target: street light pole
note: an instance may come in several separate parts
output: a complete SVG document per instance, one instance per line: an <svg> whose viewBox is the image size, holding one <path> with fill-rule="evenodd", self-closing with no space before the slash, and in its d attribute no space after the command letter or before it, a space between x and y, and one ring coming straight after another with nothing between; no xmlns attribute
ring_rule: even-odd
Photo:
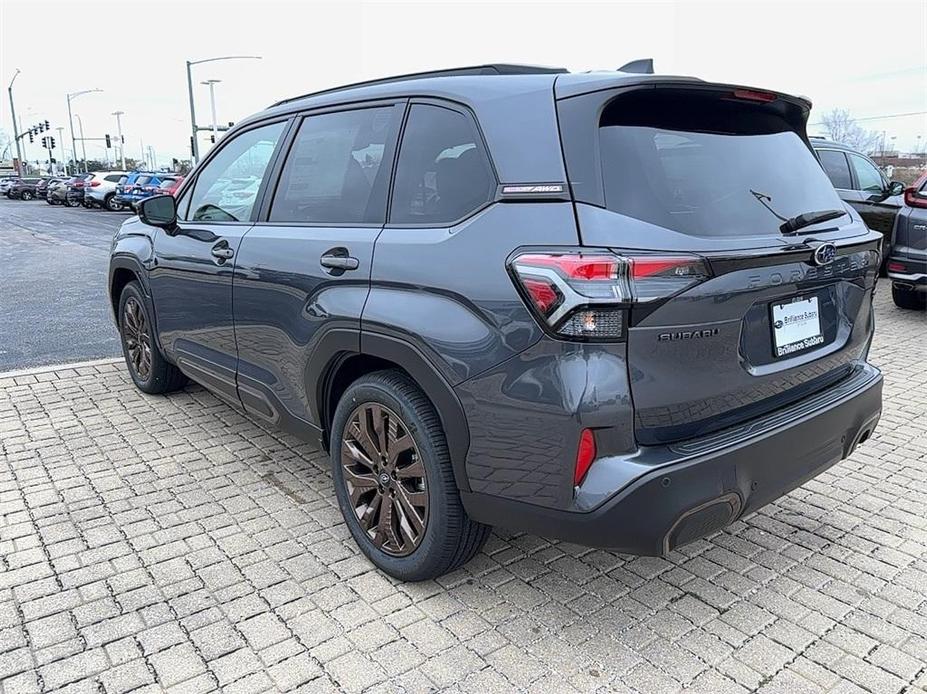
<svg viewBox="0 0 927 694"><path fill-rule="evenodd" d="M126 169L124 150L125 149L121 125L121 115L124 115L124 111L118 110L110 115L116 116L117 124L117 130L119 141L119 148L122 171Z"/></svg>
<svg viewBox="0 0 927 694"><path fill-rule="evenodd" d="M213 138L214 142L218 140L218 132L217 115L215 99L215 84L220 83L221 80L210 79L200 83L209 87L211 109Z"/></svg>
<svg viewBox="0 0 927 694"><path fill-rule="evenodd" d="M16 144L17 158L17 174L22 176L22 155L14 104L12 88L16 78L21 71L17 68L11 81L8 87L8 89L13 127L14 139Z"/></svg>
<svg viewBox="0 0 927 694"><path fill-rule="evenodd" d="M63 163L65 175L68 175L68 170L66 154L66 149L64 143L63 136L63 132L64 128L59 125L56 129L58 133L61 144L61 151L64 156L64 163Z"/></svg>
<svg viewBox="0 0 927 694"><path fill-rule="evenodd" d="M78 121L80 134L80 138L82 145L82 155L84 170L85 174L88 170L87 165L87 159L85 143L85 138L82 124L82 120L79 114L77 114L76 117Z"/></svg>
<svg viewBox="0 0 927 694"><path fill-rule="evenodd" d="M71 100L85 94L98 92L102 92L104 90L97 88L94 89L84 90L67 94L67 98L70 130L72 142L72 153L75 160L75 173L77 172L78 168L76 164L76 144L73 125L73 118L71 114ZM86 155L84 155L84 167L86 173Z"/></svg>
<svg viewBox="0 0 927 694"><path fill-rule="evenodd" d="M194 61L186 60L186 67L191 123L191 155L195 166L199 159L199 149L197 139L197 135L198 131L196 122L192 74L191 66L211 62L238 59L262 59L262 56L244 55L237 55L233 56L227 56L217 57Z"/></svg>

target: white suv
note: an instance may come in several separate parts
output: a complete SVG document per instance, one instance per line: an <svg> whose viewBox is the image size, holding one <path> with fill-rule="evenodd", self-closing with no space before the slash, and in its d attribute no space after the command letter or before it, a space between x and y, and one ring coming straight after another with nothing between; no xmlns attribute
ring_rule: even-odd
<svg viewBox="0 0 927 694"><path fill-rule="evenodd" d="M114 198L116 191L116 186L127 177L127 172L121 171L96 171L90 173L84 185L85 196L84 207L100 206L112 211L117 211L123 209L121 205L115 202Z"/></svg>

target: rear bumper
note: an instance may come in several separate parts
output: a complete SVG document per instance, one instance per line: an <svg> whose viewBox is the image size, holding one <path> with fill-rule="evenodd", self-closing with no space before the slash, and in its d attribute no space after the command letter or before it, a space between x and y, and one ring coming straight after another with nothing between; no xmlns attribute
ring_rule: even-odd
<svg viewBox="0 0 927 694"><path fill-rule="evenodd" d="M461 492L464 504L471 517L482 522L586 545L645 555L659 555L711 533L779 498L848 456L874 430L881 413L882 375L876 368L866 365L843 383L767 417L738 428L681 444L645 451L634 458L608 464L626 466L629 480L618 492L589 512L565 511L479 493ZM647 464L649 458L662 461L656 465Z"/></svg>

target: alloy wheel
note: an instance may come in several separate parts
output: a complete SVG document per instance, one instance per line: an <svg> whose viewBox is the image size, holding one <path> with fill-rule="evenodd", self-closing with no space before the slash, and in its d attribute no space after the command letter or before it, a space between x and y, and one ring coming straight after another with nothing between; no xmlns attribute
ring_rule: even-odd
<svg viewBox="0 0 927 694"><path fill-rule="evenodd" d="M343 477L352 509L362 529L377 548L392 556L406 556L416 549L424 536L428 518L428 491L424 465L412 435L400 417L390 409L378 403L363 403L352 412L346 425L342 440L341 461Z"/></svg>
<svg viewBox="0 0 927 694"><path fill-rule="evenodd" d="M150 339L145 312L136 298L130 296L125 304L123 316L123 337L131 366L138 378L142 381L146 381L150 375L151 367L151 354Z"/></svg>

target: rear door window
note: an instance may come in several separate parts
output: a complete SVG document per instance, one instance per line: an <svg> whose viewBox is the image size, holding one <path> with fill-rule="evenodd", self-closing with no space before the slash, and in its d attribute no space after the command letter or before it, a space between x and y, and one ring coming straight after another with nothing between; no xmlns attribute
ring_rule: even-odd
<svg viewBox="0 0 927 694"><path fill-rule="evenodd" d="M822 149L817 151L823 168L835 188L847 190L853 190L852 180L846 156L844 152L835 150Z"/></svg>
<svg viewBox="0 0 927 694"><path fill-rule="evenodd" d="M850 161L856 174L857 182L856 189L868 193L881 193L885 187L884 179L878 169L868 160L863 157L856 154L849 154Z"/></svg>
<svg viewBox="0 0 927 694"><path fill-rule="evenodd" d="M390 212L390 223L436 225L450 224L467 216L491 200L495 190L496 181L472 117L456 110L428 104L416 104L411 107L405 128L399 155Z"/></svg>
<svg viewBox="0 0 927 694"><path fill-rule="evenodd" d="M392 152L395 146L397 109L392 106L310 115L303 120L289 153L272 204L269 218L270 222L295 222L329 224L384 223Z"/></svg>
<svg viewBox="0 0 927 694"><path fill-rule="evenodd" d="M661 94L616 99L604 111L599 124L599 143L606 206L609 210L688 235L707 237L778 235L784 220L807 212L844 209L842 203L814 155L796 131L776 113L754 105L707 96Z"/></svg>

